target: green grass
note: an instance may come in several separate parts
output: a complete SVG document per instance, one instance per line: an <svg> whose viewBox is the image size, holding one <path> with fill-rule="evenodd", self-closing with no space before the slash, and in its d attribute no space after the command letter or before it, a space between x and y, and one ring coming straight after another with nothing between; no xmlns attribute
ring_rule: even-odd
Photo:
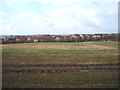
<svg viewBox="0 0 120 90"><path fill-rule="evenodd" d="M81 64L98 63L118 63L118 51L117 44L115 43L105 42L77 43L55 43L51 42L53 43L32 43L12 44L4 44L2 50L2 63L5 64L16 64L14 65L21 64L76 64L83 63ZM101 88L108 87L110 88L117 87L118 75L117 73L113 72L76 72L56 73L20 73L22 74L15 73L11 73L3 72L3 87L10 88L10 87L15 88L30 88L49 87L54 87L52 88L61 87L69 87L92 88L96 87ZM13 67L17 70L19 68ZM22 66L21 69L23 68ZM29 67L24 67L27 68Z"/></svg>
<svg viewBox="0 0 120 90"><path fill-rule="evenodd" d="M31 64L29 63L40 64L51 64L56 63L60 64L64 63L65 64L70 63L74 63L75 60L75 63L81 63L82 61L82 63L86 62L88 63L92 62L107 63L115 63L117 62L117 51L115 50L45 50L31 49L27 48L29 49L17 49L19 50L15 49L3 49L3 63L8 64L14 64L18 63L16 64L26 63L27 65L27 63ZM116 55L114 55L115 53ZM76 61L77 59L77 62Z"/></svg>
<svg viewBox="0 0 120 90"><path fill-rule="evenodd" d="M117 43L107 42L109 43L103 42L101 43L92 43L92 44L105 46L112 47L116 47L117 48L119 44Z"/></svg>
<svg viewBox="0 0 120 90"><path fill-rule="evenodd" d="M26 73L20 74L15 73L3 74L4 75L3 80L3 87L10 88L14 87L17 88L43 88L47 87L51 88L58 87L64 87L62 88L66 87L71 88L71 87L76 88L88 88L92 87L93 88L95 87L102 88L100 87L105 88L107 87L112 88L117 87L117 77L118 79L117 73L113 72L103 72L105 73L101 72L68 72L66 73L53 73L55 74L51 73L28 73L30 74Z"/></svg>

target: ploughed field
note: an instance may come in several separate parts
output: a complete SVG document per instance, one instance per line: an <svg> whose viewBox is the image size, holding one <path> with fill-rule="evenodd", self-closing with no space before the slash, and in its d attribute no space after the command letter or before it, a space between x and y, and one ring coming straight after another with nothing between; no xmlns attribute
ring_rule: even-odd
<svg viewBox="0 0 120 90"><path fill-rule="evenodd" d="M51 42L47 43L27 43L7 44L3 44L2 47L2 56L3 84L3 88L49 88L72 88L70 87L77 88L102 88L100 87L107 88L105 87L112 88L117 88L118 86L118 44L115 42L89 42L71 43L55 42L49 43Z"/></svg>

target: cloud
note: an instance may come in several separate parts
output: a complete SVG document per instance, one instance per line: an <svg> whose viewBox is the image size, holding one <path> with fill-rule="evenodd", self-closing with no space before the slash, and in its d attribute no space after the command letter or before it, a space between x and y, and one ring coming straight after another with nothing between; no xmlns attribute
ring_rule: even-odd
<svg viewBox="0 0 120 90"><path fill-rule="evenodd" d="M61 5L66 4L71 4L85 2L85 3L94 2L100 2L98 3L103 2L108 2L106 3L111 2L118 2L120 0L90 0L92 1L86 0L30 0L33 1L39 2L44 4L49 3L51 3L55 5L59 5L63 4Z"/></svg>
<svg viewBox="0 0 120 90"><path fill-rule="evenodd" d="M0 16L4 16L5 14L5 12L4 11L0 11Z"/></svg>
<svg viewBox="0 0 120 90"><path fill-rule="evenodd" d="M23 0L2 0L0 6L0 7L4 8L2 10L0 9L0 19L0 28L4 31L0 34L24 34L47 33L56 33L60 34L77 33L91 33L102 32L100 33L109 32L117 32L117 4L118 0L90 0L92 1L86 0Z"/></svg>

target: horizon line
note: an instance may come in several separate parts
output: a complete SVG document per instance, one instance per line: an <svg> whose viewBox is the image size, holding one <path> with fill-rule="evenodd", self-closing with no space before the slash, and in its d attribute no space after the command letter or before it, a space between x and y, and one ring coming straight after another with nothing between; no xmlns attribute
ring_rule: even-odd
<svg viewBox="0 0 120 90"><path fill-rule="evenodd" d="M0 35L1 36L7 36L14 35L12 36L19 35L26 35L24 36L29 35L72 35L77 34L79 33L76 33L72 34L74 33L68 34L51 34L45 33L47 34L12 34ZM115 32L117 33L81 33L84 34L119 34L120 32ZM81 35L80 32L79 35Z"/></svg>

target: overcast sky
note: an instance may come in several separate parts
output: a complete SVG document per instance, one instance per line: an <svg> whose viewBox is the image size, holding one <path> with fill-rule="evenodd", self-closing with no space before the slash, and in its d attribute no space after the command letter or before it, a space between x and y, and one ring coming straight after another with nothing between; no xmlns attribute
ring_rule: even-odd
<svg viewBox="0 0 120 90"><path fill-rule="evenodd" d="M97 33L117 33L118 31L118 0L0 0L0 35L21 35L40 34L75 34L92 33L90 34Z"/></svg>

